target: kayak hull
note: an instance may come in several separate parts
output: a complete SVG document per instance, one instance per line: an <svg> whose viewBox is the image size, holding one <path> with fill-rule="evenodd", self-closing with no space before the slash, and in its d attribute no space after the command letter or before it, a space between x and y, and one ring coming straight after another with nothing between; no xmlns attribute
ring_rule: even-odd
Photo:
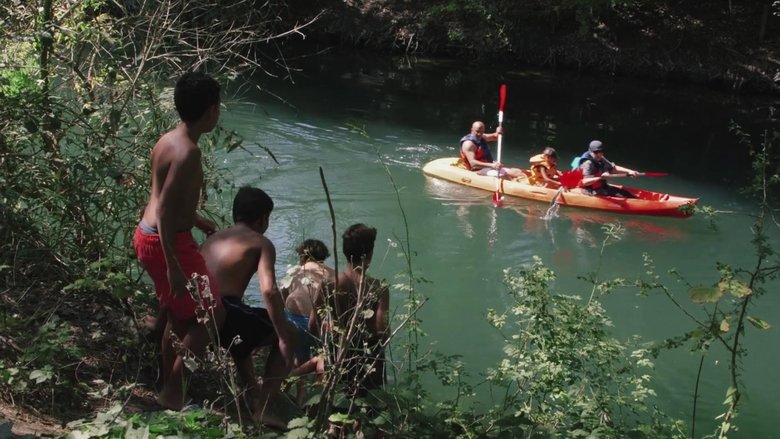
<svg viewBox="0 0 780 439"><path fill-rule="evenodd" d="M557 200L560 205L600 210L624 214L645 215L684 218L692 215L693 207L699 199L673 195L621 186L638 197L629 198L587 195L576 189L561 192ZM454 165L458 158L438 158L426 164L423 168L423 172L427 175L460 184L492 192L496 190L496 177L481 175ZM558 192L557 188L530 185L525 181L502 180L502 193L506 195L543 202L550 203Z"/></svg>

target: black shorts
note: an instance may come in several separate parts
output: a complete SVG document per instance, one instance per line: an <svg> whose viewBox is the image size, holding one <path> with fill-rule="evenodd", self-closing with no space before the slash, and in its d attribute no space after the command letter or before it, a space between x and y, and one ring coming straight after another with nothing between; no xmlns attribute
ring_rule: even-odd
<svg viewBox="0 0 780 439"><path fill-rule="evenodd" d="M243 303L239 297L223 297L222 301L225 311L225 321L220 336L220 344L225 347L230 346L230 351L236 360L240 360L251 354L256 347L269 344L270 336L275 334L274 328L266 309L257 307L251 307ZM241 339L241 343L230 345L237 334Z"/></svg>

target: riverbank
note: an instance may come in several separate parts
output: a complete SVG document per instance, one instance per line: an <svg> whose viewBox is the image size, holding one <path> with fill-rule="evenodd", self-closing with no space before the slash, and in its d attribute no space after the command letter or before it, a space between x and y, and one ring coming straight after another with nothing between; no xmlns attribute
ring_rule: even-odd
<svg viewBox="0 0 780 439"><path fill-rule="evenodd" d="M705 85L734 93L780 95L780 6L764 5L723 5L646 2L642 4L594 7L526 3L509 7L501 2L491 3L467 0L456 2L423 2L377 0L340 2L298 2L293 9L298 17L312 15L326 8L318 21L306 33L306 43L317 47L332 46L361 48L384 52L457 58L480 69L493 63L570 70L606 75Z"/></svg>

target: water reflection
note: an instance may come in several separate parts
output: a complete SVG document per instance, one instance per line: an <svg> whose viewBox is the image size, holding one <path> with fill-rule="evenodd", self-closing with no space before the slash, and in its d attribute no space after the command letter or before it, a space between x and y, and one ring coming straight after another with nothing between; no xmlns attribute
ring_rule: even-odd
<svg viewBox="0 0 780 439"><path fill-rule="evenodd" d="M503 209L513 211L523 219L522 228L524 233L549 236L552 245L556 246L556 235L560 230L562 225L568 225L569 234L577 244L592 247L598 246L603 238L603 227L607 224L618 224L625 230L624 238L653 243L684 240L689 233L683 223L687 220L663 218L643 217L605 213L583 209L567 207L560 208L554 217L546 219L551 205L544 203L510 197L506 197L502 208L489 210L488 223L488 238L491 245L495 242L497 230L497 210ZM492 205L489 192L426 176L425 188L429 196L445 206L450 205L455 206L459 224L465 235L470 238L474 236L473 218L470 218L471 208L476 206L483 208Z"/></svg>

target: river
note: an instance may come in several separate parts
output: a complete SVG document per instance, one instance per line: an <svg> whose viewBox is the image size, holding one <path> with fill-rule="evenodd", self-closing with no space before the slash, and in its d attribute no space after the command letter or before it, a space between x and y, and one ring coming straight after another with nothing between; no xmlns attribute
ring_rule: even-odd
<svg viewBox="0 0 780 439"><path fill-rule="evenodd" d="M279 277L295 260L294 245L311 236L331 244L330 219L318 168L322 167L333 202L339 234L350 223L363 222L378 228L379 235L371 272L394 283L406 267L396 243L404 240L407 232L397 196L407 217L415 274L431 282L417 285L418 292L429 299L420 314L427 337L422 338L423 347L461 356L474 383L502 358L503 339L485 320L488 309L504 310L510 303L502 283L503 269L529 263L536 254L558 275L554 288L561 293L589 296L591 286L578 278L601 267L600 278L642 276L644 252L651 255L660 274L674 267L694 285L711 285L718 280L716 261L747 268L755 266L748 215L720 214L715 229L705 216L682 219L623 216L564 207L552 221L542 220L547 204L510 198L500 210L493 207L489 193L425 177L420 169L428 160L457 154L455 147L474 119L485 120L489 131L495 127L499 83L508 84L503 162L520 165L548 145L556 148L563 164L585 149L591 139L603 140L609 160L638 170L670 172L668 177L630 180L633 186L700 198L700 204L731 212L750 212L755 208L735 187L750 173L748 152L727 129L731 119L756 132L770 124L765 112L771 102L719 93L700 87L675 86L617 78L594 78L554 72L514 70L452 62L364 55L332 55L300 62L291 80L255 78L227 98L221 124L245 137L244 148L218 157L218 165L230 173L236 186L250 184L266 189L276 203L267 235L277 245ZM775 423L780 411L780 299L775 281L755 303L752 313L773 326L765 332L748 325L744 342L749 354L740 368L745 393L737 423L741 429L730 438L775 438L779 433ZM621 341L636 333L646 340L659 340L694 328L691 322L663 296L639 297L631 290L619 290L603 300L614 322L614 333ZM659 406L672 415L689 422L699 355L683 348L662 354L656 361L654 386ZM705 358L700 393L697 433L714 431L728 384L727 359L719 345ZM604 224L618 222L626 229L622 239L601 250ZM673 292L693 313L704 314L687 299L687 288L679 286ZM390 308L400 308L406 293L393 290ZM771 243L778 249L778 225L770 224ZM277 163L260 146L270 149Z"/></svg>

